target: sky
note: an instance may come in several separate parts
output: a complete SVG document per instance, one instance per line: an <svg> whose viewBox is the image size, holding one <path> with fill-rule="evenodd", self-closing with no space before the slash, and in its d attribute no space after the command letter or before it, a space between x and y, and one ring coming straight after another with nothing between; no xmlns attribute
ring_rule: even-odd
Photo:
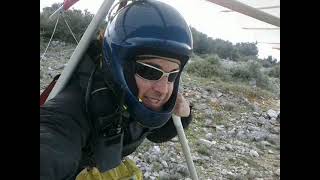
<svg viewBox="0 0 320 180"><path fill-rule="evenodd" d="M160 0L175 7L184 17L189 25L206 34L214 39L217 38L230 41L234 44L240 42L258 42L257 46L259 51L258 58L266 58L270 55L280 61L280 51L272 48L273 47L280 47L280 44L265 44L268 43L280 43L280 29L276 30L248 30L242 28L279 28L274 26L239 13L235 12L220 12L228 9L205 0ZM71 8L83 10L87 9L90 13L95 14L102 4L103 0L92 0L80 0L71 7ZM237 0L253 7L260 7L280 5L280 0ZM62 3L64 0L40 0L40 11L45 7L50 6L54 3ZM280 8L276 8L274 9L263 9L262 11L273 15L280 18Z"/></svg>

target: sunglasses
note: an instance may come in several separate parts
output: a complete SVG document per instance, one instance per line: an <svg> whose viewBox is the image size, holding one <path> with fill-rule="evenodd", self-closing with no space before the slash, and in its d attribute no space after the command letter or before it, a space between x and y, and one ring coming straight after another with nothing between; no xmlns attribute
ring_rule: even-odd
<svg viewBox="0 0 320 180"><path fill-rule="evenodd" d="M179 70L177 70L170 72L167 73L160 69L148 64L137 61L135 71L138 76L144 79L149 80L159 80L164 76L168 77L168 82L172 83L173 82L174 82L179 73Z"/></svg>

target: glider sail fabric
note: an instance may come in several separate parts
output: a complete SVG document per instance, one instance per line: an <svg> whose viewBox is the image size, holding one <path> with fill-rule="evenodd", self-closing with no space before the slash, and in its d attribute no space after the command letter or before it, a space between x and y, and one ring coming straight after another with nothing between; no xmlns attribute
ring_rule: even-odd
<svg viewBox="0 0 320 180"><path fill-rule="evenodd" d="M80 0L64 0L64 2L63 7L65 11L67 10L74 4L78 1Z"/></svg>

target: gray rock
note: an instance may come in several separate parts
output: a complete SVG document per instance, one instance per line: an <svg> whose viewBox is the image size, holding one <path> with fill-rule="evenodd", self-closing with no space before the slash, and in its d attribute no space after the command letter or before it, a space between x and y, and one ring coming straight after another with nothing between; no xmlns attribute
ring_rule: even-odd
<svg viewBox="0 0 320 180"><path fill-rule="evenodd" d="M250 104L250 102L247 98L243 97L241 97L241 98L245 104L248 104L246 105Z"/></svg>
<svg viewBox="0 0 320 180"><path fill-rule="evenodd" d="M268 133L263 131L254 131L248 134L247 135L248 139L252 141L256 141L257 142L262 141L266 139L268 135Z"/></svg>
<svg viewBox="0 0 320 180"><path fill-rule="evenodd" d="M222 96L223 94L222 93L218 91L216 94L217 99L218 98Z"/></svg>
<svg viewBox="0 0 320 180"><path fill-rule="evenodd" d="M148 171L147 171L143 174L145 178L147 178L152 174Z"/></svg>
<svg viewBox="0 0 320 180"><path fill-rule="evenodd" d="M179 180L183 179L183 176L179 173L173 172L171 176L170 175L170 180Z"/></svg>
<svg viewBox="0 0 320 180"><path fill-rule="evenodd" d="M271 144L267 141L261 141L260 143L265 146L271 146Z"/></svg>
<svg viewBox="0 0 320 180"><path fill-rule="evenodd" d="M166 161L164 160L160 160L161 165L162 164L164 168L168 168L168 165Z"/></svg>
<svg viewBox="0 0 320 180"><path fill-rule="evenodd" d="M263 117L259 117L257 121L258 124L261 125L265 125L268 121Z"/></svg>
<svg viewBox="0 0 320 180"><path fill-rule="evenodd" d="M253 114L252 115L256 117L259 117L260 115L261 114L257 112L253 112Z"/></svg>
<svg viewBox="0 0 320 180"><path fill-rule="evenodd" d="M170 160L170 161L175 163L176 161L177 160L171 157Z"/></svg>
<svg viewBox="0 0 320 180"><path fill-rule="evenodd" d="M197 156L193 156L193 158L192 156L193 162L198 163L202 162L203 159L201 157Z"/></svg>
<svg viewBox="0 0 320 180"><path fill-rule="evenodd" d="M267 113L262 113L262 117L267 118L265 119L269 119L269 117Z"/></svg>
<svg viewBox="0 0 320 180"><path fill-rule="evenodd" d="M257 174L257 172L252 169L251 169L248 171L248 175L249 179L253 179Z"/></svg>
<svg viewBox="0 0 320 180"><path fill-rule="evenodd" d="M244 130L239 130L236 136L236 138L240 140L244 140L248 139L248 137Z"/></svg>
<svg viewBox="0 0 320 180"><path fill-rule="evenodd" d="M280 136L278 135L273 134L269 134L266 138L266 140L270 142L272 144L276 145L280 145Z"/></svg>
<svg viewBox="0 0 320 180"><path fill-rule="evenodd" d="M226 102L228 103L224 103L223 106L224 110L227 111L234 111L236 109L236 105L235 104L231 102Z"/></svg>
<svg viewBox="0 0 320 180"><path fill-rule="evenodd" d="M278 115L277 112L271 109L267 111L267 114L270 119L273 118L277 118Z"/></svg>
<svg viewBox="0 0 320 180"><path fill-rule="evenodd" d="M214 104L218 103L220 101L216 98L210 98L210 102Z"/></svg>
<svg viewBox="0 0 320 180"><path fill-rule="evenodd" d="M214 114L212 110L210 109L212 108L204 110L205 117L209 118L213 118L213 114Z"/></svg>
<svg viewBox="0 0 320 180"><path fill-rule="evenodd" d="M251 107L254 112L260 112L261 110L258 103L256 102L252 103L254 104L250 104Z"/></svg>
<svg viewBox="0 0 320 180"><path fill-rule="evenodd" d="M275 172L276 175L279 176L280 176L280 169L277 169Z"/></svg>
<svg viewBox="0 0 320 180"><path fill-rule="evenodd" d="M61 70L64 69L65 65L66 64L61 64L63 65L58 65L54 68L57 70Z"/></svg>
<svg viewBox="0 0 320 180"><path fill-rule="evenodd" d="M196 99L201 99L201 96L197 94L195 96Z"/></svg>
<svg viewBox="0 0 320 180"><path fill-rule="evenodd" d="M201 158L205 161L210 161L210 157L206 156L204 156Z"/></svg>
<svg viewBox="0 0 320 180"><path fill-rule="evenodd" d="M237 150L237 153L241 154L245 154L246 153L246 149L242 147L239 147L235 150Z"/></svg>
<svg viewBox="0 0 320 180"><path fill-rule="evenodd" d="M157 177L160 175L156 172L154 172L153 171L152 176Z"/></svg>
<svg viewBox="0 0 320 180"><path fill-rule="evenodd" d="M275 153L271 150L268 150L269 155L270 154L274 154Z"/></svg>
<svg viewBox="0 0 320 180"><path fill-rule="evenodd" d="M226 147L224 146L218 146L217 148L223 151L227 150L226 149Z"/></svg>
<svg viewBox="0 0 320 180"><path fill-rule="evenodd" d="M47 72L48 76L51 78L55 77L56 73L55 72L50 70L50 71Z"/></svg>
<svg viewBox="0 0 320 180"><path fill-rule="evenodd" d="M160 155L161 153L160 147L158 146L153 146L152 151L153 154L156 155Z"/></svg>
<svg viewBox="0 0 320 180"><path fill-rule="evenodd" d="M280 133L280 127L271 127L269 130L271 133L279 135Z"/></svg>
<svg viewBox="0 0 320 180"><path fill-rule="evenodd" d="M49 59L45 56L43 56L43 58L41 53L40 58L42 58L42 61L45 61Z"/></svg>
<svg viewBox="0 0 320 180"><path fill-rule="evenodd" d="M196 110L203 110L208 108L209 107L205 104L195 104L194 107Z"/></svg>
<svg viewBox="0 0 320 180"><path fill-rule="evenodd" d="M234 179L236 175L232 172L225 169L224 168L221 172L221 174L225 175L226 177L227 175L227 179Z"/></svg>
<svg viewBox="0 0 320 180"><path fill-rule="evenodd" d="M189 171L187 166L185 165L178 164L177 167L177 172L178 172L185 177L189 176Z"/></svg>
<svg viewBox="0 0 320 180"><path fill-rule="evenodd" d="M223 125L219 125L215 126L217 131L225 131L225 126Z"/></svg>
<svg viewBox="0 0 320 180"><path fill-rule="evenodd" d="M247 118L247 122L253 125L255 125L257 121L257 118L252 116L251 116Z"/></svg>
<svg viewBox="0 0 320 180"><path fill-rule="evenodd" d="M178 142L179 140L177 136L173 138L170 140L173 142Z"/></svg>
<svg viewBox="0 0 320 180"><path fill-rule="evenodd" d="M204 145L209 148L213 145L214 145L214 143L205 139L200 138L198 141L198 144L200 144Z"/></svg>
<svg viewBox="0 0 320 180"><path fill-rule="evenodd" d="M213 139L213 134L211 133L207 133L205 137L208 141L212 141Z"/></svg>
<svg viewBox="0 0 320 180"><path fill-rule="evenodd" d="M227 130L222 129L221 130L217 130L217 137L221 139L224 139L228 137L228 135L226 131Z"/></svg>
<svg viewBox="0 0 320 180"><path fill-rule="evenodd" d="M226 150L231 151L235 150L234 149L232 145L228 144L225 145Z"/></svg>
<svg viewBox="0 0 320 180"><path fill-rule="evenodd" d="M214 125L212 120L210 119L206 119L204 124L206 128L207 127L215 127L215 125Z"/></svg>
<svg viewBox="0 0 320 180"><path fill-rule="evenodd" d="M248 173L245 169L241 169L243 170L240 170L240 174L243 175L247 174Z"/></svg>
<svg viewBox="0 0 320 180"><path fill-rule="evenodd" d="M232 128L229 132L228 130L228 134L232 137L236 136L237 130L236 128Z"/></svg>
<svg viewBox="0 0 320 180"><path fill-rule="evenodd" d="M170 176L167 172L163 171L160 171L159 174L159 180L170 180Z"/></svg>
<svg viewBox="0 0 320 180"><path fill-rule="evenodd" d="M248 130L253 132L256 131L261 131L261 128L258 127L253 125L248 125L248 129L247 127Z"/></svg>
<svg viewBox="0 0 320 180"><path fill-rule="evenodd" d="M206 135L209 131L209 129L205 127L201 129L203 130L203 131Z"/></svg>
<svg viewBox="0 0 320 180"><path fill-rule="evenodd" d="M251 157L259 157L259 156L258 152L254 150L250 150L249 154L250 154Z"/></svg>

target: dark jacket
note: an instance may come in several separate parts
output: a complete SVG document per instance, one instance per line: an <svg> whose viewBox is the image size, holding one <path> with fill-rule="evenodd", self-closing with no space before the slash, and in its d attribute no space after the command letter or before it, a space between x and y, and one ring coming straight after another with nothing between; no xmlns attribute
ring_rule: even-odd
<svg viewBox="0 0 320 180"><path fill-rule="evenodd" d="M89 55L86 54L82 63L77 69L66 88L54 98L44 104L40 109L40 180L47 180L74 179L81 169L89 165L90 157L87 150L88 145L92 140L93 127L86 112L85 97L87 82L90 72L87 70L94 66ZM151 129L143 127L129 117L127 118L121 116L124 120L122 126L122 140L120 152L114 152L114 148L109 151L102 148L109 145L113 147L113 141L109 141L101 143L96 143L94 153L97 152L96 161L107 162L109 158L115 158L112 153L118 153L122 157L129 155L147 138L151 141L156 143L168 141L177 135L172 119L171 119L162 127L155 129ZM95 76L90 103L89 102L91 118L100 125L102 124L107 128L108 121L117 122L118 115L112 118L105 118L116 112L119 108L111 90L103 83L101 75L98 71ZM182 118L182 125L186 128L191 121L191 112L188 118ZM107 136L110 130L106 128L103 131L99 131L97 139L104 138L105 134L100 132L106 132ZM108 152L110 154L102 154Z"/></svg>

